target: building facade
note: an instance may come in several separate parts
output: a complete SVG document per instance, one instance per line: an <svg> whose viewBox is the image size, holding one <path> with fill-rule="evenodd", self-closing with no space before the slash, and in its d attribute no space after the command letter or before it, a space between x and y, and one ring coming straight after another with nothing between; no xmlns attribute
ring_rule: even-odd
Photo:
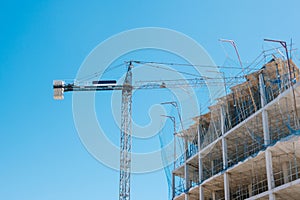
<svg viewBox="0 0 300 200"><path fill-rule="evenodd" d="M194 118L195 124L190 127L180 139L184 140L187 148L184 154L176 160L172 174L172 196L174 200L212 200L223 199L227 200L254 199L300 199L300 128L299 124L300 106L300 93L299 70L292 60L285 60L274 58L260 69L245 76L246 82L230 87L231 92L218 100L216 104L209 107L210 112Z"/></svg>

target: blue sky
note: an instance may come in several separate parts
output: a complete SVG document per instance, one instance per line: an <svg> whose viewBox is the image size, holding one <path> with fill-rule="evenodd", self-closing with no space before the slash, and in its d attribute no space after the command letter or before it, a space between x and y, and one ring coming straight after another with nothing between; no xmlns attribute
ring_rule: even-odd
<svg viewBox="0 0 300 200"><path fill-rule="evenodd" d="M251 61L261 52L263 44L265 49L272 46L263 42L263 38L269 38L280 39L288 41L292 38L297 48L300 41L300 32L298 24L300 3L296 0L274 1L237 1L232 0L224 1L176 1L162 1L156 0L145 2L130 0L126 2L116 1L79 1L64 0L40 1L35 0L21 1L1 1L0 12L0 71L1 95L0 141L0 199L21 200L48 200L118 199L118 187L119 173L104 166L94 159L85 149L81 143L74 125L72 113L72 100L71 95L66 95L65 101L55 102L52 97L52 80L61 78L71 79L75 77L82 62L92 49L102 41L117 33L134 28L147 27L160 27L173 29L181 32L193 38L207 50L217 64L222 64L226 57L217 39L223 38L234 39L238 46L243 62ZM167 183L162 171L146 174L134 175L132 181L132 200L167 199Z"/></svg>

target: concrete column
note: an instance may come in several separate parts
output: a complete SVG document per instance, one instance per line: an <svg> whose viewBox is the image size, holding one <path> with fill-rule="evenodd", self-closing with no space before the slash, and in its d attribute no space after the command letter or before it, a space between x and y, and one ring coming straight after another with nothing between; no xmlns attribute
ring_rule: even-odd
<svg viewBox="0 0 300 200"><path fill-rule="evenodd" d="M272 157L272 153L268 148L265 153L266 163L267 180L268 182L268 190L272 190L275 186L274 178L273 173Z"/></svg>
<svg viewBox="0 0 300 200"><path fill-rule="evenodd" d="M199 183L201 183L203 178L203 171L202 158L200 152L198 158L199 156Z"/></svg>
<svg viewBox="0 0 300 200"><path fill-rule="evenodd" d="M249 197L253 196L252 195L252 191L253 193L252 188L252 184L250 184L248 185L248 189Z"/></svg>
<svg viewBox="0 0 300 200"><path fill-rule="evenodd" d="M223 136L225 133L225 121L224 110L223 106L221 106L220 110L220 114L221 126L221 130Z"/></svg>
<svg viewBox="0 0 300 200"><path fill-rule="evenodd" d="M189 196L188 191L185 195L185 200L189 200Z"/></svg>
<svg viewBox="0 0 300 200"><path fill-rule="evenodd" d="M223 169L227 169L228 165L227 152L227 144L226 140L224 136L225 132L225 119L223 109L225 108L221 107L220 112L221 118L221 122L222 138L222 151L223 165Z"/></svg>
<svg viewBox="0 0 300 200"><path fill-rule="evenodd" d="M185 190L187 191L185 195L185 200L189 200L188 189L189 191L190 186L189 171L189 167L187 163L188 155L188 141L186 137L185 139L185 156L184 160L185 160L184 168L185 174L184 172L185 176Z"/></svg>
<svg viewBox="0 0 300 200"><path fill-rule="evenodd" d="M230 173L226 172L224 174L224 190L225 200L230 200L230 194L229 179L230 179L229 174Z"/></svg>
<svg viewBox="0 0 300 200"><path fill-rule="evenodd" d="M227 169L228 165L227 146L227 142L225 137L222 137L222 149L223 165L223 169Z"/></svg>
<svg viewBox="0 0 300 200"><path fill-rule="evenodd" d="M260 88L261 102L262 107L264 107L267 103L265 88L263 77L263 75L261 74L259 74L259 84Z"/></svg>
<svg viewBox="0 0 300 200"><path fill-rule="evenodd" d="M187 190L189 190L190 186L189 171L189 165L185 162L184 168L185 174L185 190L189 191ZM188 194L188 192L185 194L185 200L188 200L189 199Z"/></svg>
<svg viewBox="0 0 300 200"><path fill-rule="evenodd" d="M198 169L199 181L200 184L199 189L199 200L204 200L204 196L203 187L201 184L202 176L203 178L202 164L202 160L200 151L201 149L200 145L201 143L201 137L200 139L201 132L200 123L200 119L199 117L198 132L198 167L199 171Z"/></svg>
<svg viewBox="0 0 300 200"><path fill-rule="evenodd" d="M202 159L200 151L201 150L200 146L201 142L200 134L201 135L200 123L200 119L199 118L198 133L198 172L199 180L198 180L200 184L199 189L199 200L204 200L204 195L203 186L201 184L202 179L203 175L203 171L202 170L203 168L202 163Z"/></svg>
<svg viewBox="0 0 300 200"><path fill-rule="evenodd" d="M198 152L200 152L201 148L200 149L201 139L200 137L201 133L200 122L200 118L199 121L198 128L197 132L198 138Z"/></svg>
<svg viewBox="0 0 300 200"><path fill-rule="evenodd" d="M268 114L266 110L263 110L262 113L262 121L263 125L264 141L264 145L267 146L271 143L271 141L269 133L268 117Z"/></svg>
<svg viewBox="0 0 300 200"><path fill-rule="evenodd" d="M214 160L209 161L211 162L211 174L212 172L211 176L213 176L214 172L215 174L214 167Z"/></svg>
<svg viewBox="0 0 300 200"><path fill-rule="evenodd" d="M212 191L212 200L216 200L216 192L214 191Z"/></svg>
<svg viewBox="0 0 300 200"><path fill-rule="evenodd" d="M204 193L204 189L202 185L200 185L199 188L199 200L204 200L205 199L204 196L205 198Z"/></svg>
<svg viewBox="0 0 300 200"><path fill-rule="evenodd" d="M172 199L174 199L175 195L175 175L172 171Z"/></svg>
<svg viewBox="0 0 300 200"><path fill-rule="evenodd" d="M270 150L268 148L265 153L266 164L266 168L268 185L268 190L272 190L275 186L274 178L273 173L272 158L272 154ZM264 145L267 146L269 145L271 141L270 138L268 120L268 114L266 110L263 110L262 113L262 122L264 138ZM261 97L261 103L262 107L263 107L267 104L264 81L263 80L263 76L261 73L259 76L260 93ZM274 195L271 193L270 192L269 199L271 200L275 199L275 195Z"/></svg>
<svg viewBox="0 0 300 200"><path fill-rule="evenodd" d="M200 126L200 121L199 119L198 132L198 175L199 179L198 182L201 183L202 177L202 163L200 151L200 144L201 140L200 135L201 131Z"/></svg>
<svg viewBox="0 0 300 200"><path fill-rule="evenodd" d="M288 162L284 162L282 165L283 175L284 180L284 184L289 182L288 173L289 175L288 166Z"/></svg>
<svg viewBox="0 0 300 200"><path fill-rule="evenodd" d="M276 197L274 193L270 193L269 196L269 200L276 200Z"/></svg>
<svg viewBox="0 0 300 200"><path fill-rule="evenodd" d="M269 126L268 125L268 114L266 110L263 110L262 113L262 120L264 136L264 143L266 146L270 144ZM265 89L265 87L263 79L263 75L261 74L260 73L259 78L260 91L261 99L261 104L263 108L267 103Z"/></svg>
<svg viewBox="0 0 300 200"><path fill-rule="evenodd" d="M262 122L263 126L264 140L264 145L266 146L270 144L269 126L268 123L268 114L266 110L263 110L262 113ZM260 73L259 78L260 91L261 99L261 104L263 108L267 103L265 92L265 87L263 79L263 75L261 74Z"/></svg>
<svg viewBox="0 0 300 200"><path fill-rule="evenodd" d="M274 178L273 173L272 158L272 154L270 150L268 148L265 153L266 164L266 168L268 185L268 190L272 190L275 186ZM271 140L269 132L268 118L268 114L266 110L263 110L262 113L262 121L264 137L264 145L267 146L271 143ZM262 74L260 74L259 77L260 92L261 98L261 104L263 108L267 103L266 96L265 87ZM272 193L270 193L269 198L271 200L275 200L275 195Z"/></svg>

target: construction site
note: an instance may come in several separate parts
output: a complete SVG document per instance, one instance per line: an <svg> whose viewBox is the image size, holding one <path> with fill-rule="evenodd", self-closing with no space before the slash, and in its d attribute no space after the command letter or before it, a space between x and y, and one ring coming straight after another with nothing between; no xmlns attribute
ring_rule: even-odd
<svg viewBox="0 0 300 200"><path fill-rule="evenodd" d="M242 70L234 76L226 78L223 71L224 79L221 83L224 88L225 95L219 98L212 104L207 106L205 113L193 117L193 123L186 128L181 127L180 132L175 126L176 117L168 116L174 122L174 152L164 152L163 159L175 158L165 169L169 185L169 199L178 200L221 200L266 199L274 200L299 199L300 193L300 126L299 122L300 106L300 82L299 69L289 56L286 45L281 41L274 41L281 43L283 47L265 51L257 57L257 59L244 69L240 60ZM163 89L167 87L194 87L206 85L206 79L192 79L189 83L178 80L165 81L160 84L153 82L146 84L132 84L132 72L133 64L146 64L139 61L130 61L125 79L122 85L113 80L103 81L94 81L89 84L77 82L67 84L63 81L54 81L54 99L63 99L63 92L95 91L118 90L122 91L122 101L121 114L122 122L120 140L120 171L119 200L130 200L131 148L132 122L131 115L132 91L138 89ZM170 103L178 109L178 116L180 112L176 103ZM235 44L231 41L239 58ZM286 55L280 51L286 49ZM170 129L166 130L170 133Z"/></svg>
<svg viewBox="0 0 300 200"><path fill-rule="evenodd" d="M172 173L172 200L211 200L274 199L283 200L300 198L300 153L299 104L300 100L299 69L291 59L286 59L272 55L267 62L261 65L258 69L246 74L244 82L234 85L227 85L229 93L218 99L216 104L209 106L208 112L194 118L194 123L189 129L181 131L184 136L176 137L186 145L186 151L175 161Z"/></svg>

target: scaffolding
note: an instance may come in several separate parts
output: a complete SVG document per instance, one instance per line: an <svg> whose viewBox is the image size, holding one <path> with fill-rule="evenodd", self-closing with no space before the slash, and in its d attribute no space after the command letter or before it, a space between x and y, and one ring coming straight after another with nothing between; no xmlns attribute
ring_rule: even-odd
<svg viewBox="0 0 300 200"><path fill-rule="evenodd" d="M290 66L287 61L273 56L270 61L255 71L247 70L248 74L244 76L246 80L235 85L228 83L225 87L230 88L230 93L218 99L216 104L208 107L210 111L194 118L195 123L186 132L185 142L187 149L177 162L179 163L173 171L173 175L177 178L174 187L176 191L173 199L179 199L200 200L233 199L231 200L281 198L286 187L297 188L294 184L300 184L300 140L299 119L296 113L300 111L295 102L300 100L299 70L293 61L289 60ZM296 190L296 194L300 195L300 190Z"/></svg>
<svg viewBox="0 0 300 200"><path fill-rule="evenodd" d="M201 156L202 170L200 173L201 175L201 182L202 182L223 170L222 150L222 145L220 141L213 145L212 149L208 148L203 152L199 155Z"/></svg>

